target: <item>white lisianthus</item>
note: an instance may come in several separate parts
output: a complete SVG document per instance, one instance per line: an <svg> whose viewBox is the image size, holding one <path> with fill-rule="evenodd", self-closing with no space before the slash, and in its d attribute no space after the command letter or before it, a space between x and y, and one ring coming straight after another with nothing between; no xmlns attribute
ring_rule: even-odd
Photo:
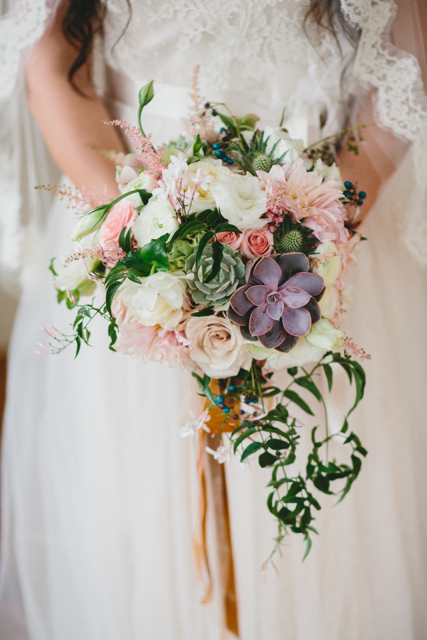
<svg viewBox="0 0 427 640"><path fill-rule="evenodd" d="M266 220L260 218L266 212L266 195L260 186L260 181L254 176L233 174L219 174L216 182L210 185L210 189L216 204L224 218L225 218L240 229L260 229L266 224Z"/></svg>
<svg viewBox="0 0 427 640"><path fill-rule="evenodd" d="M256 360L262 360L266 359L274 354L275 350L267 348L258 343L250 342L247 346L248 350L254 358Z"/></svg>
<svg viewBox="0 0 427 640"><path fill-rule="evenodd" d="M178 228L179 224L174 210L168 201L162 202L156 199L151 199L145 207L141 211L139 216L133 226L133 235L141 248L153 240L167 233L171 236Z"/></svg>
<svg viewBox="0 0 427 640"><path fill-rule="evenodd" d="M319 158L316 162L314 169L316 170L318 174L322 175L324 179L325 179L331 176L336 179L342 184L342 179L341 175L340 170L334 162L330 167L326 164Z"/></svg>
<svg viewBox="0 0 427 640"><path fill-rule="evenodd" d="M319 302L319 306L323 317L329 319L333 318L338 304L340 292L337 288L332 285L325 287L324 294Z"/></svg>
<svg viewBox="0 0 427 640"><path fill-rule="evenodd" d="M138 178L138 173L136 169L129 165L122 166L118 165L116 168L116 174L115 178L117 183L120 185L125 185L133 180Z"/></svg>
<svg viewBox="0 0 427 640"><path fill-rule="evenodd" d="M214 210L217 206L213 196L211 188L218 180L218 175L234 175L228 168L223 166L221 160L208 159L192 163L188 167L188 173L196 173L199 169L203 178L210 176L214 179L209 183L205 184L205 188L198 186L196 187L197 196L193 201L191 205L191 213L198 213L208 209Z"/></svg>
<svg viewBox="0 0 427 640"><path fill-rule="evenodd" d="M281 127L274 128L267 125L264 130L264 140L268 139L266 151L268 155L271 153L276 143L277 143L274 152L274 158L279 159L285 152L286 154L283 158L283 162L290 163L295 162L301 155L305 147L304 141L300 139L292 139L286 131L283 131Z"/></svg>
<svg viewBox="0 0 427 640"><path fill-rule="evenodd" d="M69 237L73 241L79 241L100 228L106 218L105 211L105 207L99 207L93 211L82 215L77 223L72 230Z"/></svg>
<svg viewBox="0 0 427 640"><path fill-rule="evenodd" d="M121 286L118 292L122 297L124 303L133 317L144 326L152 326L159 325L166 329L172 329L181 321L183 314L183 306L186 287L186 275L181 272L158 272L143 279L140 284L127 280Z"/></svg>
<svg viewBox="0 0 427 640"><path fill-rule="evenodd" d="M314 346L308 343L306 338L300 338L296 345L289 352L285 353L275 350L273 352L266 360L265 368L277 371L294 366L303 366L306 364L317 362L321 359L325 352L325 349Z"/></svg>
<svg viewBox="0 0 427 640"><path fill-rule="evenodd" d="M191 318L186 325L186 335L191 344L190 351L190 357L205 374L216 379L237 375L241 368L249 369L253 358L247 349L247 344L238 327L230 322L228 318L216 316Z"/></svg>
<svg viewBox="0 0 427 640"><path fill-rule="evenodd" d="M328 242L318 246L313 257L321 257L327 254L331 254L328 260L321 264L313 268L313 272L322 277L326 286L333 284L340 274L342 267L338 249L336 245L332 242Z"/></svg>
<svg viewBox="0 0 427 640"><path fill-rule="evenodd" d="M321 318L318 322L314 323L309 333L306 337L307 341L311 346L326 350L335 350L341 348L344 344L344 333L334 327L329 320L325 318Z"/></svg>
<svg viewBox="0 0 427 640"><path fill-rule="evenodd" d="M152 193L154 186L154 182L152 177L146 172L142 172L136 177L128 182L124 188L122 188L122 194L138 189L144 190L149 193ZM130 194L126 199L135 207L141 206L142 201L138 193ZM127 169L125 167L123 170Z"/></svg>

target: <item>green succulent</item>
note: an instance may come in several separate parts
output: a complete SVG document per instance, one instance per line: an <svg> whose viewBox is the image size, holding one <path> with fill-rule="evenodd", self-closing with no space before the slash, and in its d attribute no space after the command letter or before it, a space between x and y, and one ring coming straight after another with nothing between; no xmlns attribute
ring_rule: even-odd
<svg viewBox="0 0 427 640"><path fill-rule="evenodd" d="M218 273L212 281L206 282L211 272L213 264L213 248L211 243L204 248L199 265L196 265L196 251L186 260L185 267L185 272L194 272L194 279L188 281L188 286L195 302L199 304L205 304L209 306L220 306L226 303L231 295L242 282L244 276L245 268L239 254L234 251L229 245L223 244L223 255L220 269Z"/></svg>
<svg viewBox="0 0 427 640"><path fill-rule="evenodd" d="M185 240L179 239L174 242L171 250L168 255L168 258L172 271L184 271L186 262L189 257L197 248L203 233L197 232L188 235Z"/></svg>

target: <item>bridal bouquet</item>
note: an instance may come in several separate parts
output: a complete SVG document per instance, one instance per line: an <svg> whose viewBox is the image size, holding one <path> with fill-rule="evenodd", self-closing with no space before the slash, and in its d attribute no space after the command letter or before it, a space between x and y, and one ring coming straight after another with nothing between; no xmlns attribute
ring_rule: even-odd
<svg viewBox="0 0 427 640"><path fill-rule="evenodd" d="M89 324L99 315L107 322L111 350L191 371L206 399L206 408L200 417L194 416L180 432L183 437L200 430L224 433L220 447L206 450L223 463L233 451L243 463L257 456L259 466L271 468L267 506L279 523L278 544L289 531L304 535L309 552L315 510L321 509L313 489L329 494L336 482L342 499L359 473L366 451L348 425L348 417L363 396L366 375L355 356L367 357L340 329L341 316L348 309L347 274L361 237L349 223L367 195L350 182L343 183L327 140L308 148L281 127L257 129L257 116L234 117L224 105L203 102L194 83L191 116L184 122L186 134L157 148L143 130L118 121L110 123L122 127L130 137L137 153L109 155L116 164L116 179L121 195L111 202L86 207L70 236L76 244L75 252L65 260L53 260L51 266L59 299L77 311L71 335L64 335L48 324L44 329L52 338L47 351L58 352L73 343L79 352L82 342L89 343ZM322 376L331 391L335 368L342 367L357 392L340 431L331 434L322 389ZM310 452L303 465L298 456L298 445L303 427L294 410L315 416L309 396L324 413L319 425L312 428ZM327 455L330 439L339 440L350 449L348 462L338 462ZM154 95L152 82L141 90L139 115ZM287 369L287 386L278 386L274 373ZM91 198L71 192L80 206ZM94 297L83 305L82 296Z"/></svg>

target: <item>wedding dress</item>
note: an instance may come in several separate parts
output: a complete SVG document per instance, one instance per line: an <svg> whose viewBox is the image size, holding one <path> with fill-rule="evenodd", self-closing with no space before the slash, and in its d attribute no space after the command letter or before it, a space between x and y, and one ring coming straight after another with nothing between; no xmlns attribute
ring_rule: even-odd
<svg viewBox="0 0 427 640"><path fill-rule="evenodd" d="M202 590L195 568L192 535L198 503L193 442L179 438L178 429L186 422L193 397L187 373L109 352L103 324L93 328L93 348L83 349L76 361L67 351L59 356L34 355L41 333L37 324L47 322L65 330L71 321L71 312L56 303L48 267L51 256L68 255L73 215L60 200L51 206L46 222L32 227L25 240L27 259L21 275L22 295L12 340L3 450L2 561L0 580L0 640L220 640L224 631L214 578L212 603L200 605ZM412 160L409 153L383 190L362 230L370 241L363 244L354 276L355 300L348 314L347 332L373 356L367 367L369 385L366 398L351 423L370 453L355 487L336 510L329 499L316 522L320 535L303 565L301 542L291 538L276 563L278 571L260 569L271 550L276 527L265 506L266 475L256 467L243 471L235 460L226 469L241 639L249 640L422 640L427 628L426 516L423 503L427 488L425 415L426 343L426 274L402 241L403 214L415 192ZM342 40L342 56L329 32L310 40L302 27L307 4L299 0L175 1L134 0L129 25L119 40L129 16L125 0L109 0L105 31L105 97L113 116L135 124L138 89L153 78L157 94L142 116L156 143L178 135L189 104L188 87L194 65L201 64L202 93L210 100L225 102L235 114L256 113L264 123L276 124L286 104L286 125L293 136L312 141L340 129L353 96L361 89L351 72L343 85L340 74L351 58L350 46ZM38 182L59 181L47 164L39 166L33 176L45 172ZM361 20L356 3L346 2L348 16ZM341 390L334 399L332 410L340 414ZM38 21L44 21L46 8L40 2ZM30 44L44 31L35 29ZM406 243L414 248L419 236Z"/></svg>

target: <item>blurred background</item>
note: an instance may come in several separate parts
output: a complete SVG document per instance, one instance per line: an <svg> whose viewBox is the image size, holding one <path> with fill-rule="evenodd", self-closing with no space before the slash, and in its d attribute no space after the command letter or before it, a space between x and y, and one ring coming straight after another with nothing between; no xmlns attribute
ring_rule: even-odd
<svg viewBox="0 0 427 640"><path fill-rule="evenodd" d="M18 301L12 297L1 288L0 289L0 428L3 415L5 396L6 381L7 359L7 350L13 323Z"/></svg>

